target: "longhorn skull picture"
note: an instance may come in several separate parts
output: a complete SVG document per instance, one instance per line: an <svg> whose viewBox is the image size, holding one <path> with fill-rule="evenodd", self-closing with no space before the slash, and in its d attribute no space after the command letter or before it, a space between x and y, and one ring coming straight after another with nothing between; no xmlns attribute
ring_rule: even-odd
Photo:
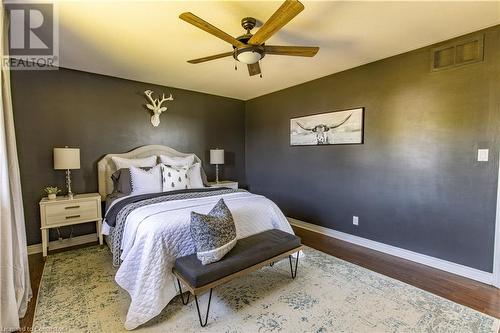
<svg viewBox="0 0 500 333"><path fill-rule="evenodd" d="M291 145L318 145L343 144L362 143L363 137L363 108L348 110L338 111L291 119Z"/></svg>
<svg viewBox="0 0 500 333"><path fill-rule="evenodd" d="M332 125L326 125L322 124L316 125L312 127L305 127L297 121L297 125L302 128L302 129L307 131L314 132L316 135L317 143L318 145L323 144L328 144L328 138L326 134L326 132L341 126L342 125L353 115L349 114L344 120L339 123Z"/></svg>
<svg viewBox="0 0 500 333"><path fill-rule="evenodd" d="M161 105L166 101L172 101L174 100L171 93L167 99L163 93L162 95L162 99L157 98L153 98L152 96L153 92L152 90L146 90L144 93L150 101L150 104L146 104L146 107L154 113L151 117L151 124L155 127L157 127L160 123L160 115L167 110L167 107Z"/></svg>

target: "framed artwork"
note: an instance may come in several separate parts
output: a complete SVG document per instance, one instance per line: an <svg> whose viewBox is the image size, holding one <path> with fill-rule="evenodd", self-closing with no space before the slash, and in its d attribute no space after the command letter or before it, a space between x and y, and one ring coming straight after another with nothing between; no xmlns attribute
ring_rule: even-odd
<svg viewBox="0 0 500 333"><path fill-rule="evenodd" d="M290 119L290 146L296 146L319 145L356 144L362 144L364 139L364 107L346 110L336 111L294 118Z"/></svg>

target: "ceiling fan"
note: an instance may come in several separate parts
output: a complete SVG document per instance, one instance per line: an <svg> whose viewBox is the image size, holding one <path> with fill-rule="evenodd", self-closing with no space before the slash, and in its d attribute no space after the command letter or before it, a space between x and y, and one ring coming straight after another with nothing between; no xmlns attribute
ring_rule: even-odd
<svg viewBox="0 0 500 333"><path fill-rule="evenodd" d="M265 45L265 41L267 40L303 10L305 6L297 0L286 0L261 28L254 35L250 31L256 26L256 19L251 17L243 18L241 22L242 27L246 30L245 34L235 38L200 18L189 12L182 13L179 18L223 40L233 45L233 51L191 60L187 61L192 64L196 64L221 58L232 56L236 60L247 65L250 76L261 74L259 62L265 55L283 55L292 56L313 57L318 51L320 47L294 46L287 46Z"/></svg>

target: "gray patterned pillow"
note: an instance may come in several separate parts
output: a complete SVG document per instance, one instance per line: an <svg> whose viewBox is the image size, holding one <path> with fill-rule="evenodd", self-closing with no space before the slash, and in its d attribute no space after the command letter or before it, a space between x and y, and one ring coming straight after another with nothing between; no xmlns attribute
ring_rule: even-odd
<svg viewBox="0 0 500 333"><path fill-rule="evenodd" d="M232 215L225 203L221 198L211 211L207 215L191 212L191 222L190 227L191 231L191 235L195 242L197 253L197 257L203 265L218 261L234 247L237 241L236 236L236 229Z"/></svg>

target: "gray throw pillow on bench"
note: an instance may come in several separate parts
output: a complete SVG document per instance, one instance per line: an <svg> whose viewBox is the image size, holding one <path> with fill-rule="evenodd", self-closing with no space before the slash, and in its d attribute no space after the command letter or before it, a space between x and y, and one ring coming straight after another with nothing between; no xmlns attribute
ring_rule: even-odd
<svg viewBox="0 0 500 333"><path fill-rule="evenodd" d="M207 215L191 212L191 222L190 227L191 231L191 235L194 240L196 245L197 257L203 265L218 261L224 257L236 244L236 229L232 215L225 203L221 198L211 211Z"/></svg>

